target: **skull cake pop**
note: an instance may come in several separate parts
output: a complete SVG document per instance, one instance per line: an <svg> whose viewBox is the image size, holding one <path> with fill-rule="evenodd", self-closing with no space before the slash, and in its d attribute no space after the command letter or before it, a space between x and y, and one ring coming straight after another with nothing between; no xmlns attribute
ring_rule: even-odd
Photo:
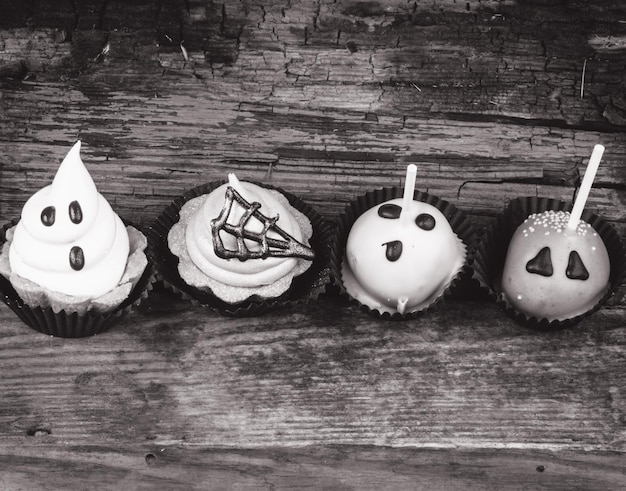
<svg viewBox="0 0 626 491"><path fill-rule="evenodd" d="M610 259L604 242L590 224L580 218L604 148L598 144L594 149L572 212L550 210L530 215L514 232L509 245L502 275L502 289L505 299L517 310L529 316L550 321L570 319L586 312L593 308L609 289Z"/></svg>
<svg viewBox="0 0 626 491"><path fill-rule="evenodd" d="M415 165L408 165L403 198L392 199L367 210L353 223L348 236L344 260L342 264L342 279L347 292L361 303L382 312L403 314L423 310L442 294L465 263L466 246L455 234L443 213L433 205L413 199L416 170Z"/></svg>
<svg viewBox="0 0 626 491"><path fill-rule="evenodd" d="M9 252L9 259L12 272L52 291L72 296L95 298L112 290L119 282L124 272L129 254L129 237L124 224L103 196L99 193L80 156L81 141L78 141L69 152L60 166L52 183L32 195L22 209L21 219L15 229Z"/></svg>

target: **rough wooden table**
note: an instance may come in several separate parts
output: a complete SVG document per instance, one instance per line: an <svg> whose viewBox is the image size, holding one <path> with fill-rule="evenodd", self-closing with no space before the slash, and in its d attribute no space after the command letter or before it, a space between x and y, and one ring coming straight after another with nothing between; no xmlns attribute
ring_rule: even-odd
<svg viewBox="0 0 626 491"><path fill-rule="evenodd" d="M603 143L607 149L588 205L626 237L626 5L621 0L537 1L490 0L368 1L112 0L0 1L0 222L16 218L28 196L48 182L74 140L83 139L83 157L100 190L119 213L145 229L173 197L198 184L225 177L226 172L278 185L300 196L332 222L351 198L371 188L400 184L408 162L418 165L418 188L449 200L466 212L479 232L516 196L546 196L571 200L594 143ZM571 329L545 334L516 324L491 303L469 291L409 323L381 322L329 295L312 304L253 318L226 318L194 306L157 286L148 301L103 335L75 340L46 337L24 326L5 305L0 305L0 489L535 489L616 489L626 487L626 305L624 285L602 310Z"/></svg>

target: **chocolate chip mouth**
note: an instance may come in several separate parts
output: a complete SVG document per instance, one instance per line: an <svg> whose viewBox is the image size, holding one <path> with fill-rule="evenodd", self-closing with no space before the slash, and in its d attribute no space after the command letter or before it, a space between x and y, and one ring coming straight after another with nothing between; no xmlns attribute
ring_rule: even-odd
<svg viewBox="0 0 626 491"><path fill-rule="evenodd" d="M385 254L388 261L393 262L398 260L402 254L403 246L402 242L398 240L391 241L381 244L387 248Z"/></svg>

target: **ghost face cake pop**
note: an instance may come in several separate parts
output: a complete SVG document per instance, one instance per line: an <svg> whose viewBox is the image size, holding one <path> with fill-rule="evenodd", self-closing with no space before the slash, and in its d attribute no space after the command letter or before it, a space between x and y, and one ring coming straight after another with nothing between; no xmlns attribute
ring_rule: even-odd
<svg viewBox="0 0 626 491"><path fill-rule="evenodd" d="M404 314L423 310L436 300L445 290L464 265L466 254L466 245L455 234L445 216L433 205L413 199L415 182L416 166L409 165L403 198L392 199L371 208L358 217L349 231L342 268L342 280L347 292L358 301L380 312Z"/></svg>
<svg viewBox="0 0 626 491"><path fill-rule="evenodd" d="M530 215L514 232L509 245L503 271L501 284L504 297L512 307L530 317L561 321L575 317L592 309L608 290L611 266L608 252L602 239L590 224L580 218L604 148L598 144L593 152L576 200L572 212L550 210Z"/></svg>

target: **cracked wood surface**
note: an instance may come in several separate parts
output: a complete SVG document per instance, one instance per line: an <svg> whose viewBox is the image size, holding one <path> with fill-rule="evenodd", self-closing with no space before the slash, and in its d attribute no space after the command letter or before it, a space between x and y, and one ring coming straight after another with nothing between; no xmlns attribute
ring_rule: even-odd
<svg viewBox="0 0 626 491"><path fill-rule="evenodd" d="M2 224L18 216L25 199L49 181L75 138L83 139L83 157L99 189L121 215L144 228L182 191L235 170L240 178L269 182L298 195L332 221L352 197L373 188L401 184L407 163L418 164L418 189L441 196L465 211L479 231L514 197L536 195L571 200L594 144L607 146L588 205L626 235L626 7L621 1L316 1L162 0L158 2L0 0L0 217ZM625 486L626 416L626 326L624 286L604 309L571 330L543 335L515 324L482 298L468 294L408 324L384 324L328 296L311 305L252 319L223 318L187 304L159 288L143 307L105 334L81 341L47 338L24 327L7 307L0 306L0 487L11 489L83 488L97 482L103 489L311 488L568 489L614 489Z"/></svg>

